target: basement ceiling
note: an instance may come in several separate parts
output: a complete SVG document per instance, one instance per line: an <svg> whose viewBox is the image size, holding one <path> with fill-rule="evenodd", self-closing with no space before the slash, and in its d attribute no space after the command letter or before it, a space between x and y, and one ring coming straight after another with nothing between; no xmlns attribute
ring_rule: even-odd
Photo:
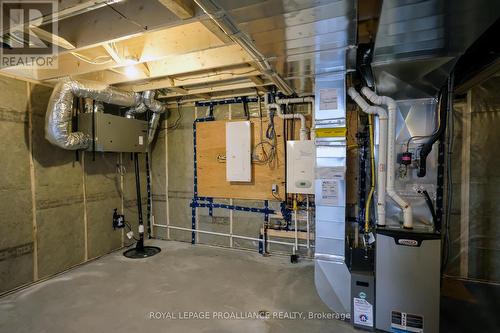
<svg viewBox="0 0 500 333"><path fill-rule="evenodd" d="M0 72L9 75L53 84L58 80L65 77L94 80L136 91L152 89L165 89L162 98L174 101L181 97L187 100L217 98L230 94L248 95L260 91L266 91L272 84L265 73L261 72L253 57L223 31L193 0L150 0L146 1L116 0L60 0L59 5L59 31L52 39L59 49L57 69L3 68ZM346 69L344 51L356 42L356 1L306 0L213 0L219 11L228 15L236 27L246 34L278 74L299 94L312 94L314 76ZM364 8L376 8L379 1L367 1ZM47 24L54 20L54 16L48 15L43 19Z"/></svg>

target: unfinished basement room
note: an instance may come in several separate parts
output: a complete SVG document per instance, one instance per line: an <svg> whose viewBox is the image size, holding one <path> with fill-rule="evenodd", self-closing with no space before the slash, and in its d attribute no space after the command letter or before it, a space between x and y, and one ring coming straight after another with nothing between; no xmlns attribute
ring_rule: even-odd
<svg viewBox="0 0 500 333"><path fill-rule="evenodd" d="M500 127L500 0L0 0L0 333L177 333L352 333L365 331L403 333L467 333L500 332Z"/></svg>

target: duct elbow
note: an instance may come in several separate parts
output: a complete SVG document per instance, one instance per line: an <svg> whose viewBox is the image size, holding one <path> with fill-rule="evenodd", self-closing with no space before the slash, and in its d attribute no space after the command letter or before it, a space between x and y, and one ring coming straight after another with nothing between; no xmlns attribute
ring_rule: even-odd
<svg viewBox="0 0 500 333"><path fill-rule="evenodd" d="M145 91L143 94L142 98L145 105L148 109L155 113L163 113L167 111L167 106L163 103L155 99L155 91L149 90L151 91Z"/></svg>
<svg viewBox="0 0 500 333"><path fill-rule="evenodd" d="M63 149L70 150L86 149L89 146L90 140L89 136L81 132L71 132L71 126L74 96L72 90L73 81L62 81L56 85L50 97L45 118L45 137L50 143Z"/></svg>

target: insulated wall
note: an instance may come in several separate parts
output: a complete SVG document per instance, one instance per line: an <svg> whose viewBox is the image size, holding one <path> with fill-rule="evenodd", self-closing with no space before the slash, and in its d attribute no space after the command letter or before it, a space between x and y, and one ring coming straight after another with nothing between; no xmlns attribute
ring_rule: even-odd
<svg viewBox="0 0 500 333"><path fill-rule="evenodd" d="M75 152L63 150L50 144L44 137L44 121L47 104L52 88L0 76L0 154L1 158L0 169L0 293L52 275L119 248L129 243L123 239L122 230L113 230L112 223L113 208L123 211L134 229L137 224L134 170L130 155L113 153L96 154L94 162L91 153L79 154L78 159ZM146 199L144 158L141 157L143 192ZM121 157L123 165L117 168Z"/></svg>
<svg viewBox="0 0 500 333"><path fill-rule="evenodd" d="M500 282L500 244L498 240L500 236L500 209L498 204L500 196L500 155L497 150L500 145L500 137L498 130L500 123L500 99L498 93L500 89L500 77L497 75L471 89L466 96L455 101L455 106L453 120L453 146L451 152L452 206L450 212L448 259L447 273L454 276L497 282Z"/></svg>

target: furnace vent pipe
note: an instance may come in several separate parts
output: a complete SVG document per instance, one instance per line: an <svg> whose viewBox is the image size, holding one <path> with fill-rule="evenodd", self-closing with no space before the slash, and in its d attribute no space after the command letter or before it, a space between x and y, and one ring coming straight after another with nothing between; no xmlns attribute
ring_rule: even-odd
<svg viewBox="0 0 500 333"><path fill-rule="evenodd" d="M397 106L395 102L392 98L385 96L379 96L367 87L363 87L361 91L372 103L379 105L386 105L388 109L388 146L387 169L387 194L399 205L403 212L403 227L407 229L413 228L413 214L411 205L397 194L394 189L395 168L396 160L395 144L396 138L396 126Z"/></svg>
<svg viewBox="0 0 500 333"><path fill-rule="evenodd" d="M386 182L387 144L387 138L388 134L387 130L388 122L388 116L386 110L381 107L369 105L357 91L352 86L348 90L348 94L365 113L377 115L379 119L379 155L377 169L377 225L381 226L385 226L386 222L386 213L385 209L386 199Z"/></svg>
<svg viewBox="0 0 500 333"><path fill-rule="evenodd" d="M45 122L45 137L51 143L61 148L71 150L84 149L88 148L91 139L90 136L81 132L72 132L72 119L73 103L74 97L87 98L100 102L122 106L134 106L139 104L141 100L141 95L137 93L124 91L107 85L95 82L70 80L68 79L57 84L52 93L48 104Z"/></svg>

